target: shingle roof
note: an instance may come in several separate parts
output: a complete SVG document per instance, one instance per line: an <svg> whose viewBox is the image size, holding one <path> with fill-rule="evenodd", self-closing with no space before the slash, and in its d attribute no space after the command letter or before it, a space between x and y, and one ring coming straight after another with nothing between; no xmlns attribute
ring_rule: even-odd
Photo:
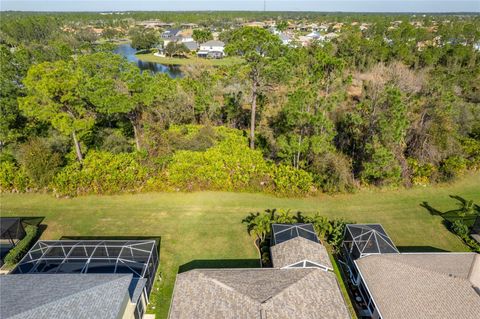
<svg viewBox="0 0 480 319"><path fill-rule="evenodd" d="M215 40L210 40L206 42L201 44L201 46L219 46L221 47L225 46L225 43L221 41Z"/></svg>
<svg viewBox="0 0 480 319"><path fill-rule="evenodd" d="M370 255L359 259L355 261L367 287L383 319L417 318L421 319L456 318L468 319L478 318L480 306L480 297L479 292L475 290L474 285L478 288L480 276L480 255L473 253L422 253L420 254L404 254Z"/></svg>
<svg viewBox="0 0 480 319"><path fill-rule="evenodd" d="M350 318L345 305L334 274L318 269L224 269L220 270L206 269L204 270L192 270L178 275L176 282L169 315L169 319L206 318L267 318L271 319L280 318L300 319L305 318Z"/></svg>
<svg viewBox="0 0 480 319"><path fill-rule="evenodd" d="M15 319L44 319L54 319L58 318L67 319L98 318L111 319L122 317L129 298L129 288L133 275L117 274L17 274L0 276L0 317L4 319L8 318Z"/></svg>
<svg viewBox="0 0 480 319"><path fill-rule="evenodd" d="M325 247L323 245L301 237L296 237L271 247L271 251L273 267L280 268L305 260L311 261L325 266L332 269L332 265Z"/></svg>

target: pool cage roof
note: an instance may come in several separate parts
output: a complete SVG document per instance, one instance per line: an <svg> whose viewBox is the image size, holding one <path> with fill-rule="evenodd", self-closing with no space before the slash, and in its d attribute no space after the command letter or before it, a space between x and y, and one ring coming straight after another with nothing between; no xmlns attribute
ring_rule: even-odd
<svg viewBox="0 0 480 319"><path fill-rule="evenodd" d="M344 241L344 246L348 246L350 254L355 258L359 258L369 254L396 253L400 253L393 242L380 224L348 224L346 227Z"/></svg>
<svg viewBox="0 0 480 319"><path fill-rule="evenodd" d="M1 217L0 220L0 239L5 239L10 241L21 239L25 236L25 231L20 218L5 217Z"/></svg>
<svg viewBox="0 0 480 319"><path fill-rule="evenodd" d="M272 224L272 244L275 245L297 237L302 237L317 243L319 243L319 240L316 234L312 224L304 224L299 223L295 224Z"/></svg>
<svg viewBox="0 0 480 319"><path fill-rule="evenodd" d="M156 270L158 266L158 256L156 240L59 240L57 241L38 241L28 252L12 272L13 274L38 273L77 273L86 274L90 273L125 274L132 273L134 278L143 278L147 279L146 287L149 293L153 282Z"/></svg>

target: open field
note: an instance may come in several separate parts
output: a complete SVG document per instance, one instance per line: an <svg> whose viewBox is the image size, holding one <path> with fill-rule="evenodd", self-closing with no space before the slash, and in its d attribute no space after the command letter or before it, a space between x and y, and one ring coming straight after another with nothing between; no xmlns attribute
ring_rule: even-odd
<svg viewBox="0 0 480 319"><path fill-rule="evenodd" d="M163 64L168 65L179 65L183 66L188 65L218 66L229 66L240 63L243 59L236 57L227 57L220 59L211 59L199 58L195 56L190 56L186 58L168 57L160 57L156 56L151 53L146 54L136 54L136 57L141 60L147 62L154 62Z"/></svg>
<svg viewBox="0 0 480 319"><path fill-rule="evenodd" d="M480 174L469 176L455 184L406 190L390 191L368 190L353 194L331 196L325 195L313 198L299 199L278 198L260 194L209 192L187 193L156 193L133 195L103 196L89 196L70 199L56 199L50 195L34 194L1 194L1 216L44 216L47 227L42 236L43 239L57 239L63 236L161 236L160 271L162 279L153 290L152 303L158 318L165 318L168 312L169 302L176 274L180 268L184 270L199 266L217 267L221 265L251 267L258 266L256 250L241 221L250 212L263 210L267 208L279 208L312 212L318 211L329 217L343 218L356 222L381 222L398 247L405 249L414 246L451 251L462 251L467 249L458 238L446 230L440 216L432 216L420 205L424 200L439 210L452 209L456 203L447 196L453 194L480 202Z"/></svg>

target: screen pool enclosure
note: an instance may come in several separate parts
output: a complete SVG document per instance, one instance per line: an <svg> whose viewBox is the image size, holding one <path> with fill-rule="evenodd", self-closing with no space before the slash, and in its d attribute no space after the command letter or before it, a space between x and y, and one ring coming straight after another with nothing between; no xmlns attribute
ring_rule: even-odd
<svg viewBox="0 0 480 319"><path fill-rule="evenodd" d="M400 253L393 242L380 224L347 224L343 242L343 246L350 258L355 259L371 254L396 253Z"/></svg>
<svg viewBox="0 0 480 319"><path fill-rule="evenodd" d="M302 237L315 242L319 244L319 240L316 234L312 224L304 224L299 223L295 224L272 224L272 240L273 240L272 244L275 245L297 237Z"/></svg>
<svg viewBox="0 0 480 319"><path fill-rule="evenodd" d="M13 271L14 274L56 273L82 273L86 274L93 273L122 274L133 274L133 278L139 278L146 279L145 286L148 294L150 293L154 280L159 261L158 257L157 244L155 240L60 240L56 241L38 241L28 252Z"/></svg>

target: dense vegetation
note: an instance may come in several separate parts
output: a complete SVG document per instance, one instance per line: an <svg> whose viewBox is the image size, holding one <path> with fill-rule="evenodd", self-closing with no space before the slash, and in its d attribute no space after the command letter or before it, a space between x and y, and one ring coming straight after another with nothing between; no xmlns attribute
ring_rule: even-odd
<svg viewBox="0 0 480 319"><path fill-rule="evenodd" d="M23 238L5 255L4 260L6 267L8 268L12 267L21 260L31 247L35 241L38 231L38 227L33 225L25 225L25 237Z"/></svg>
<svg viewBox="0 0 480 319"><path fill-rule="evenodd" d="M229 67L188 67L184 78L172 79L160 74L140 73L137 67L111 53L112 45L100 40L90 27L104 27L102 37L108 39L130 35L143 48L154 43L152 32L139 33L138 27L132 27L131 18L147 18L148 14L122 17L86 14L44 15L2 13L0 36L1 152L0 185L3 191L49 190L65 195L163 190L193 190L200 189L254 191L265 191L289 195L320 191L343 192L366 186L410 186L450 180L480 166L480 54L474 47L480 40L480 22L478 17L343 16L297 15L303 21L337 21L346 23L337 39L305 47L285 46L266 29L245 27L223 32L220 37L227 42L226 53L243 57L243 63ZM229 15L218 21L217 15L175 15L177 22L196 22L205 27L221 30L222 25L235 25L239 22ZM369 21L370 27L362 32L348 21ZM295 17L287 14L273 17L281 22ZM264 17L245 14L244 19ZM170 22L165 15L156 16ZM415 20L423 26L410 24Z"/></svg>

